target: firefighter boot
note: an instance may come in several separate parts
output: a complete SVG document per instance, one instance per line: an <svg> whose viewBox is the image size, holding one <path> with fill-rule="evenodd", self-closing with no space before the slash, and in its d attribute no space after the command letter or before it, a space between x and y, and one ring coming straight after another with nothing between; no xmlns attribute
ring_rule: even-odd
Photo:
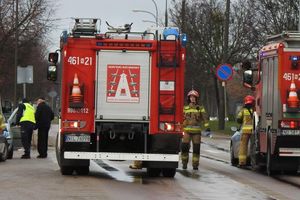
<svg viewBox="0 0 300 200"><path fill-rule="evenodd" d="M200 144L196 143L197 144L193 144L193 153L192 160L193 170L198 170L200 155Z"/></svg>
<svg viewBox="0 0 300 200"><path fill-rule="evenodd" d="M129 167L129 168L134 169L142 169L142 161L135 160Z"/></svg>
<svg viewBox="0 0 300 200"><path fill-rule="evenodd" d="M182 165L182 169L185 169L183 170L187 169L187 166L189 158L189 143L182 143L181 146L181 153Z"/></svg>

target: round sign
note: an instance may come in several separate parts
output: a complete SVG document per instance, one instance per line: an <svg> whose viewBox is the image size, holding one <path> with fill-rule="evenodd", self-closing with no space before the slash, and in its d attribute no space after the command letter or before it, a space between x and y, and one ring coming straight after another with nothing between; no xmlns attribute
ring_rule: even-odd
<svg viewBox="0 0 300 200"><path fill-rule="evenodd" d="M233 72L232 66L229 64L220 64L217 68L216 72L216 76L222 81L226 81L232 78Z"/></svg>

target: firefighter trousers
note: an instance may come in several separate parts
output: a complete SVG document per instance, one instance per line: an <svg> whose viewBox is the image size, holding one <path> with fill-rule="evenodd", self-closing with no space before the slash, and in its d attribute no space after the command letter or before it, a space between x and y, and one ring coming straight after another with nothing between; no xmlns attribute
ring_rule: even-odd
<svg viewBox="0 0 300 200"><path fill-rule="evenodd" d="M249 140L251 136L251 133L243 133L242 132L240 141L239 156L239 165L246 165L247 161L248 144Z"/></svg>
<svg viewBox="0 0 300 200"><path fill-rule="evenodd" d="M190 142L192 141L193 149L192 164L193 168L198 168L199 164L200 152L201 134L201 132L199 133L184 133L184 135L182 139L181 150L181 156L183 168L186 168L188 163L189 157Z"/></svg>

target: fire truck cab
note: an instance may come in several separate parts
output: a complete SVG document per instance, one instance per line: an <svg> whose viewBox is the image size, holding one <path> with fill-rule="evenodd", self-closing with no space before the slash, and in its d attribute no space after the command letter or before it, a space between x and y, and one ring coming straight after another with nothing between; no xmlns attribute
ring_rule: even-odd
<svg viewBox="0 0 300 200"><path fill-rule="evenodd" d="M268 176L280 172L297 173L299 167L300 147L300 106L299 102L300 88L300 33L290 32L284 32L281 34L272 36L268 38L268 43L259 51L257 68L248 69L244 73L244 85L255 89L256 102L255 106L253 132L250 144L251 154L251 164L253 168L265 166Z"/></svg>
<svg viewBox="0 0 300 200"><path fill-rule="evenodd" d="M180 33L178 28L160 28L139 32L131 32L131 24L127 24L123 27L114 27L109 25L107 33L98 33L99 19L75 19L75 25L70 33L64 32L60 39L60 54L61 70L57 68L58 53L49 53L48 80L57 81L57 71L61 71L61 109L56 149L58 162L63 175L70 175L75 171L79 174L85 174L89 173L90 160L104 159L115 160L141 160L149 176L159 176L174 177L179 160L180 142L182 135L182 128L184 96L184 76L186 35Z"/></svg>

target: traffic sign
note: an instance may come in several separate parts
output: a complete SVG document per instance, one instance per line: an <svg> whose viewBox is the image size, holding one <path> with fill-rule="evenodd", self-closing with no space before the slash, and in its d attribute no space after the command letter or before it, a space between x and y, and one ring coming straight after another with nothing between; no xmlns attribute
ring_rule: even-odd
<svg viewBox="0 0 300 200"><path fill-rule="evenodd" d="M220 64L217 68L216 72L216 76L217 76L219 80L224 81L226 81L232 78L233 72L232 66L229 64Z"/></svg>

